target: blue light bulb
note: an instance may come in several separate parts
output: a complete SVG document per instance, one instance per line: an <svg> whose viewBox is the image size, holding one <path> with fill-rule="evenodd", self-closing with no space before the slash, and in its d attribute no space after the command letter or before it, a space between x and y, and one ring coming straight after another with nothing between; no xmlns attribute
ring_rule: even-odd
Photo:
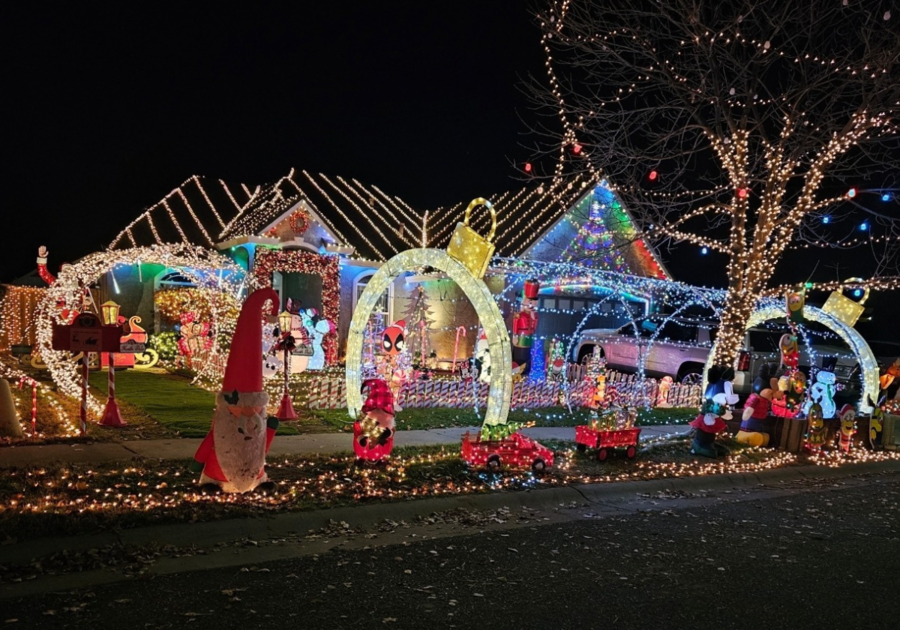
<svg viewBox="0 0 900 630"><path fill-rule="evenodd" d="M822 222L825 224L829 224L830 222L830 216L827 216L827 215L822 218Z"/></svg>
<svg viewBox="0 0 900 630"><path fill-rule="evenodd" d="M868 226L869 227L867 222L862 222L864 223L860 224L859 228L861 231L865 231L868 230Z"/></svg>
<svg viewBox="0 0 900 630"><path fill-rule="evenodd" d="M881 200L884 202L889 202L891 199L891 195L888 193L886 193L882 195Z"/></svg>
<svg viewBox="0 0 900 630"><path fill-rule="evenodd" d="M708 254L708 248L704 246L701 250L701 254L705 255Z"/></svg>

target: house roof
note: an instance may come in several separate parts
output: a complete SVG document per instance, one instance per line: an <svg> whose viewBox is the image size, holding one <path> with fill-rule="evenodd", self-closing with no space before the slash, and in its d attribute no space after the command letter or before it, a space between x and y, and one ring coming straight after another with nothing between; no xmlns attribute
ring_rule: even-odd
<svg viewBox="0 0 900 630"><path fill-rule="evenodd" d="M244 184L230 184L220 180L194 175L147 209L124 229L109 245L110 250L167 243L183 243L212 247L218 241L217 237L225 227L253 197L254 193Z"/></svg>
<svg viewBox="0 0 900 630"><path fill-rule="evenodd" d="M271 186L263 188L221 232L219 242L226 241L243 236L260 235L303 200L319 222L342 244L355 247L355 257L383 262L400 251L422 246L422 215L399 197L388 195L377 187L363 184L355 179L293 170Z"/></svg>
<svg viewBox="0 0 900 630"><path fill-rule="evenodd" d="M303 200L342 245L355 247L355 257L378 261L383 261L404 250L416 247L446 248L456 224L463 220L468 201L426 212L415 209L398 197L389 196L376 186L365 185L356 180L292 170L287 176L270 186L262 189L220 235L220 242L243 236L260 235ZM489 197L497 214L497 227L494 240L497 255L516 256L523 253L565 213L571 194L564 195L538 187L529 187ZM483 209L477 209L471 218L470 226L478 232L486 235L491 228L490 214Z"/></svg>
<svg viewBox="0 0 900 630"><path fill-rule="evenodd" d="M210 247L242 237L260 236L302 203L312 216L340 245L354 247L353 258L382 262L402 251L417 247L446 248L457 224L463 220L469 200L425 212L414 208L398 197L389 195L376 186L364 184L355 179L293 170L273 184L251 190L244 185L229 185L222 181L194 176L149 208L123 230L109 247L116 248L183 242ZM595 190L597 182L579 178L561 190L548 186L530 186L488 197L497 213L497 229L493 240L496 257L540 256L540 245L563 219L571 216L571 210ZM641 263L641 257L629 256L630 273L656 276L667 275L643 241L634 244L631 249L640 249L645 262L652 259L652 264ZM490 214L480 207L471 215L470 226L480 234L487 235L491 225Z"/></svg>

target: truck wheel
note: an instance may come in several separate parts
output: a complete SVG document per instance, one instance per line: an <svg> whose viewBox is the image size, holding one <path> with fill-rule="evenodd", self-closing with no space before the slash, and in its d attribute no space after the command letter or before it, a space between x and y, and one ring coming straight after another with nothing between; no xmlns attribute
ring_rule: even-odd
<svg viewBox="0 0 900 630"><path fill-rule="evenodd" d="M585 444L581 443L577 443L576 446L577 451L581 453L585 452L587 447Z"/></svg>
<svg viewBox="0 0 900 630"><path fill-rule="evenodd" d="M629 445L626 451L626 455L627 459L634 459L636 456L636 447L633 445Z"/></svg>
<svg viewBox="0 0 900 630"><path fill-rule="evenodd" d="M607 460L609 454L608 449L604 447L605 448L600 448L597 452L597 461L603 462Z"/></svg>
<svg viewBox="0 0 900 630"><path fill-rule="evenodd" d="M499 454L492 454L487 458L486 465L487 469L491 472L495 472L499 471L501 467L501 462Z"/></svg>
<svg viewBox="0 0 900 630"><path fill-rule="evenodd" d="M687 385L701 385L703 378L703 366L695 363L689 363L681 366L676 379L677 382Z"/></svg>
<svg viewBox="0 0 900 630"><path fill-rule="evenodd" d="M594 344L588 344L583 346L578 350L577 363L581 364L585 363L588 358L593 355ZM605 357L605 353L601 347L600 351L601 357Z"/></svg>
<svg viewBox="0 0 900 630"><path fill-rule="evenodd" d="M535 475L539 475L543 474L546 470L546 462L541 458L536 458L532 463L532 471Z"/></svg>

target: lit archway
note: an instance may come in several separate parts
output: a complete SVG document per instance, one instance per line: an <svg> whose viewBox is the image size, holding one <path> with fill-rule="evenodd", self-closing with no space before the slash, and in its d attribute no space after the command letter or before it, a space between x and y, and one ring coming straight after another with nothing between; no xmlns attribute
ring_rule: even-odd
<svg viewBox="0 0 900 630"><path fill-rule="evenodd" d="M348 408L351 416L355 418L362 406L361 385L362 352L365 329L380 296L396 278L419 267L428 266L443 272L460 287L473 306L485 331L492 359L491 366L490 387L484 425L500 425L506 423L509 411L512 389L512 376L511 372L512 356L509 336L502 316L486 284L474 275L461 263L449 256L446 251L435 249L412 249L400 253L389 260L370 278L364 291L360 296L350 324L347 345L346 379Z"/></svg>
<svg viewBox="0 0 900 630"><path fill-rule="evenodd" d="M36 326L39 351L60 391L70 397L76 398L81 396L81 379L76 366L68 359L69 353L52 350L52 326L54 322L62 324L61 308L76 309L80 307L82 287L92 285L118 265L131 265L144 263L157 264L176 269L193 282L197 289L208 293L210 307L215 333L209 361L205 362L198 372L197 378L213 385L221 381L224 365L218 343L218 336L229 336L233 333L237 315L233 308L235 299L239 299L246 282L245 273L229 259L217 253L200 247L178 244L105 251L89 255L73 264L62 266L55 283L49 287L38 308ZM92 413L100 413L103 407L97 399L89 394L88 405Z"/></svg>
<svg viewBox="0 0 900 630"><path fill-rule="evenodd" d="M847 344L859 361L862 371L863 390L858 410L862 413L867 414L873 412L873 407L869 404L869 400L877 401L879 392L879 370L877 360L864 338L852 327L816 307L806 306L803 310L805 318L824 325L834 332ZM765 306L758 309L752 314L746 326L747 330L766 321L786 318L783 304ZM707 385L706 374L712 366L717 344L714 343L709 355L704 372L702 391L706 390Z"/></svg>

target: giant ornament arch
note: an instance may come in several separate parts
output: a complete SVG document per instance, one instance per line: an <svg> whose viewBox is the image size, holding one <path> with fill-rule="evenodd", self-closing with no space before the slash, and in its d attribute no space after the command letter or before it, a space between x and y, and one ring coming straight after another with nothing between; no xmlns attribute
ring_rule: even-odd
<svg viewBox="0 0 900 630"><path fill-rule="evenodd" d="M73 398L81 397L81 379L76 365L68 359L70 353L52 350L52 323L65 323L61 316L61 305L68 309L78 309L81 304L82 287L93 285L102 277L119 266L149 263L177 269L196 283L198 289L209 292L211 296L227 295L238 301L247 281L244 271L224 256L201 247L180 244L176 245L160 245L94 253L73 264L63 265L54 284L49 287L37 310L36 321L37 345L54 381L62 393ZM211 309L217 333L227 334L233 331L236 317L225 304L218 307L219 300L210 299ZM222 378L221 361L207 361L198 375L214 383ZM87 400L90 411L96 414L102 411L103 405L90 393ZM215 335L211 353L214 357L219 346Z"/></svg>
<svg viewBox="0 0 900 630"><path fill-rule="evenodd" d="M879 370L878 363L871 349L865 340L855 329L829 314L818 308L807 305L803 310L804 317L827 327L837 334L848 346L858 358L862 369L862 381L863 387L859 410L863 415L873 412L873 407L869 404L869 400L877 401L879 393ZM746 326L746 330L770 320L784 319L785 313L783 302L778 304L766 305L759 308L752 314ZM717 341L711 349L704 372L703 388L702 392L706 390L707 384L706 375L713 364L713 358L716 352Z"/></svg>
<svg viewBox="0 0 900 630"><path fill-rule="evenodd" d="M388 260L371 278L359 299L350 324L347 346L346 378L348 409L352 418L356 418L362 406L361 386L362 354L365 329L380 296L395 279L420 267L429 266L444 273L460 287L471 302L484 329L492 359L489 393L484 425L499 425L506 424L509 411L512 391L512 357L510 341L504 320L496 303L486 284L470 272L468 268L441 249L422 248L404 251Z"/></svg>

